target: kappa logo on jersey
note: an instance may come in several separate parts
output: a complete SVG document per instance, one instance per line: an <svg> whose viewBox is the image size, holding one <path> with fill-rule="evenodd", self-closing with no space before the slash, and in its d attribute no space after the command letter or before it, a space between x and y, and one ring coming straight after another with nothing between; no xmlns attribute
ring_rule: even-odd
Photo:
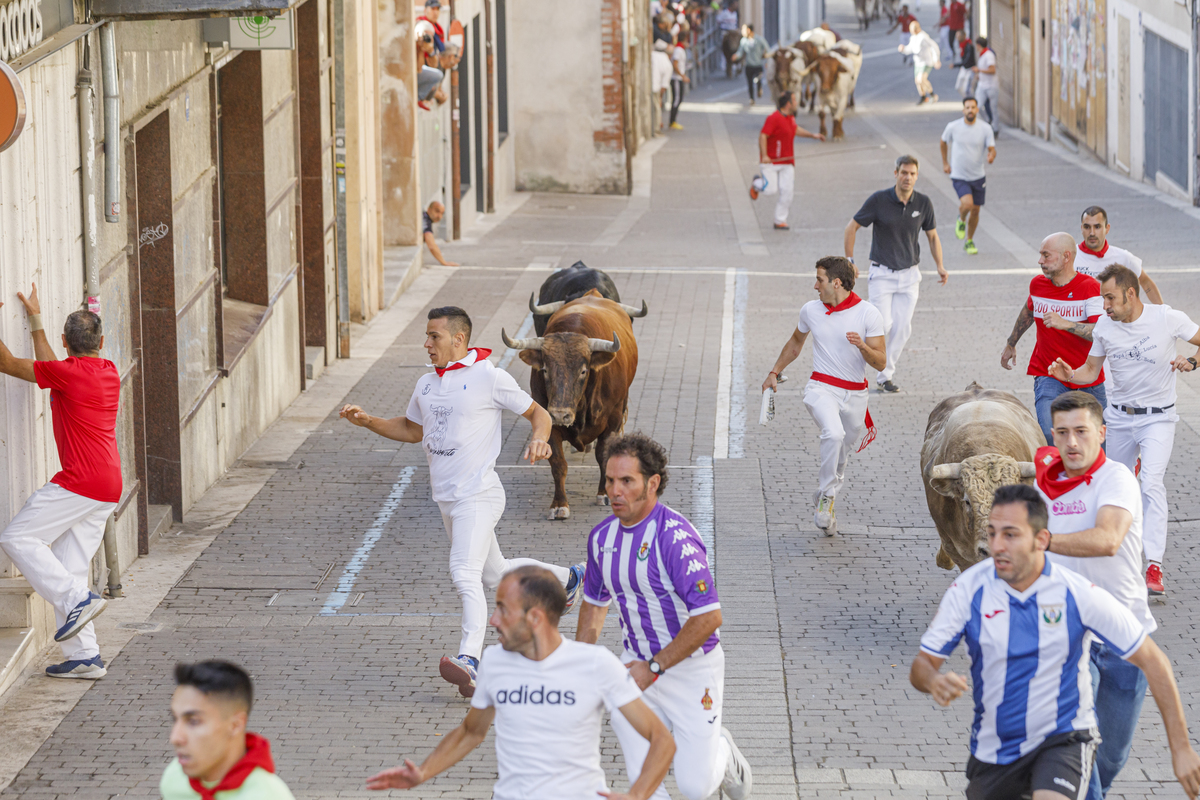
<svg viewBox="0 0 1200 800"><path fill-rule="evenodd" d="M681 529L676 531L673 537L672 542L673 544L685 539L689 538L689 532L685 529Z"/></svg>
<svg viewBox="0 0 1200 800"><path fill-rule="evenodd" d="M1049 605L1040 607L1042 614L1042 621L1048 625L1055 625L1060 624L1063 618L1063 605Z"/></svg>
<svg viewBox="0 0 1200 800"><path fill-rule="evenodd" d="M680 520L676 519L671 519L666 522L663 529L668 531L672 528L682 524Z"/></svg>
<svg viewBox="0 0 1200 800"><path fill-rule="evenodd" d="M684 544L680 551L680 558L682 559L693 555L699 552L698 548L689 542Z"/></svg>
<svg viewBox="0 0 1200 800"><path fill-rule="evenodd" d="M704 579L700 579L695 583L696 588L699 593L703 594L707 593L709 587L707 583Z"/></svg>
<svg viewBox="0 0 1200 800"><path fill-rule="evenodd" d="M1087 512L1087 504L1082 500L1077 499L1069 502L1057 501L1052 504L1052 513L1056 515L1067 515L1082 514Z"/></svg>
<svg viewBox="0 0 1200 800"><path fill-rule="evenodd" d="M637 557L639 561L644 561L648 558L648 554L650 546L649 542L644 542L639 549Z"/></svg>
<svg viewBox="0 0 1200 800"><path fill-rule="evenodd" d="M713 701L708 687L706 687L704 695L701 700L701 705L705 711L710 711L713 705Z"/></svg>
<svg viewBox="0 0 1200 800"><path fill-rule="evenodd" d="M703 571L707 568L698 560L692 560L688 566L685 574L689 575L695 572Z"/></svg>

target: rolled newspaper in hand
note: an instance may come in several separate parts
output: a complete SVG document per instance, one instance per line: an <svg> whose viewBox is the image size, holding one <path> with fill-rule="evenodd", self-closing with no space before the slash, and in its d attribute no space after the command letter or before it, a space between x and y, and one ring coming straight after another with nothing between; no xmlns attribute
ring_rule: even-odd
<svg viewBox="0 0 1200 800"><path fill-rule="evenodd" d="M764 426L774 419L775 415L775 399L776 389L771 389L763 392L760 413L759 424ZM777 378L777 384L783 383L787 380L786 376L779 375Z"/></svg>

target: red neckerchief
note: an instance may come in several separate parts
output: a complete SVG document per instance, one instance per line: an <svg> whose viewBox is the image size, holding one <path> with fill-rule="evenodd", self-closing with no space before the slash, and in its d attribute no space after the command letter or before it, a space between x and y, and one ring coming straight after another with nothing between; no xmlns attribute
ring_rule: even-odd
<svg viewBox="0 0 1200 800"><path fill-rule="evenodd" d="M836 312L842 311L857 305L862 299L853 292L851 292L846 298L835 306L823 303L827 309L826 315L830 315Z"/></svg>
<svg viewBox="0 0 1200 800"><path fill-rule="evenodd" d="M492 349L482 348L470 348L468 353L475 353L476 357L474 362L470 365L462 363L462 360L452 363L445 367L435 367L438 376L442 377L446 372L466 368L487 359L492 353Z"/></svg>
<svg viewBox="0 0 1200 800"><path fill-rule="evenodd" d="M189 783L192 789L199 794L202 800L214 800L217 793L239 789L254 769L260 767L270 773L274 773L274 765L268 740L249 731L246 736L246 753L221 780L216 786L210 789L204 786L202 782L195 778L189 778Z"/></svg>
<svg viewBox="0 0 1200 800"><path fill-rule="evenodd" d="M1062 459L1057 448L1050 446L1038 448L1036 456L1036 484L1052 500L1071 491L1082 483L1090 484L1092 477L1096 471L1106 463L1105 451L1101 449L1095 462L1083 475L1072 477L1066 475Z"/></svg>
<svg viewBox="0 0 1200 800"><path fill-rule="evenodd" d="M1109 246L1108 242L1105 240L1103 247L1098 251L1091 250L1084 242L1080 242L1078 246L1081 251L1090 255L1101 258L1106 254Z"/></svg>

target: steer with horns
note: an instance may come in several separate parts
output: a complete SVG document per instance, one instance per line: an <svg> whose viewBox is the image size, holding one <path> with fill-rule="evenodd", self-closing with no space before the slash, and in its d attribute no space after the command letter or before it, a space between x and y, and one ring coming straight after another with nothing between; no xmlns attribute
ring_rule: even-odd
<svg viewBox="0 0 1200 800"><path fill-rule="evenodd" d="M570 514L566 491L567 463L563 448L564 440L580 451L594 443L601 474L596 496L597 504L607 505L603 468L604 447L609 437L622 432L627 410L629 388L636 373L638 360L637 345L632 331L631 314L644 315L648 310L644 302L640 310L607 299L594 288L578 299L554 304L543 335L535 338L511 340L503 330L502 337L506 346L520 351L520 359L532 367L531 396L550 413L553 422L550 461L555 483L555 492L549 519L568 519Z"/></svg>
<svg viewBox="0 0 1200 800"><path fill-rule="evenodd" d="M1046 442L1037 421L1016 396L1004 391L984 388L973 382L965 390L942 400L930 415L921 454L921 467L928 507L942 542L935 561L940 568L965 570L990 556L987 544L987 525L994 493L999 486L1021 482L1031 483L1035 475L1034 455Z"/></svg>

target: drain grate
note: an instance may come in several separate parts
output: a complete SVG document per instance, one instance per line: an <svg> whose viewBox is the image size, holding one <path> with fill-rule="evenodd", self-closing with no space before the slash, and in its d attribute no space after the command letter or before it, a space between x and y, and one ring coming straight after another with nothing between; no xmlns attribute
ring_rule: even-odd
<svg viewBox="0 0 1200 800"><path fill-rule="evenodd" d="M118 629L134 631L138 633L152 633L161 631L163 627L162 623L156 623L155 622L130 622L120 623L116 626Z"/></svg>

